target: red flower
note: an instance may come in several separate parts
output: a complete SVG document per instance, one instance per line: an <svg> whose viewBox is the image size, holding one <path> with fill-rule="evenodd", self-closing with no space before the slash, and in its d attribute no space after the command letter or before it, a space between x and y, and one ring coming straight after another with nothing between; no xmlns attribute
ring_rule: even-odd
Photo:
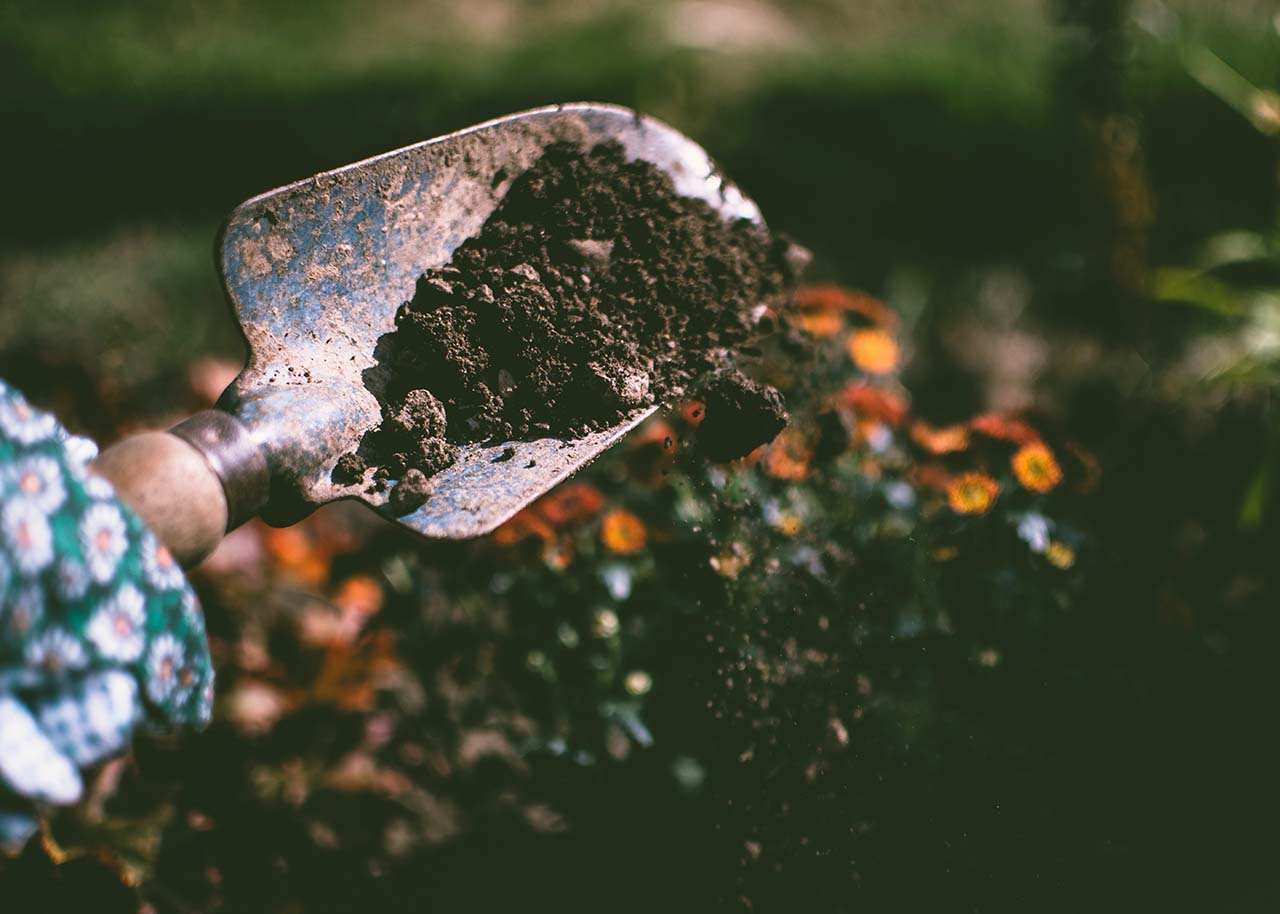
<svg viewBox="0 0 1280 914"><path fill-rule="evenodd" d="M943 427L934 427L925 422L918 420L912 424L910 431L911 438L922 448L931 454L940 455L962 451L969 447L969 431L964 425L954 425Z"/></svg>
<svg viewBox="0 0 1280 914"><path fill-rule="evenodd" d="M788 427L766 448L765 471L774 478L789 480L800 480L806 476L812 451L806 438L793 427Z"/></svg>
<svg viewBox="0 0 1280 914"><path fill-rule="evenodd" d="M834 284L814 284L799 288L795 293L793 299L795 307L801 311L810 313L823 312L850 313L860 315L872 324L885 327L893 327L897 322L897 315L879 300L860 291L850 290Z"/></svg>
<svg viewBox="0 0 1280 914"><path fill-rule="evenodd" d="M604 500L599 491L589 484L582 482L570 482L555 489L536 502L533 509L542 519L554 526L585 520L595 515L602 508Z"/></svg>
<svg viewBox="0 0 1280 914"><path fill-rule="evenodd" d="M853 410L860 421L877 421L896 426L901 423L907 413L907 406L901 398L887 389L862 382L851 382L839 391L833 399L836 404Z"/></svg>
<svg viewBox="0 0 1280 914"><path fill-rule="evenodd" d="M530 536L536 535L546 544L553 542L556 536L550 526L536 514L534 508L526 508L515 515L495 530L492 535L493 541L499 545L510 546L522 541Z"/></svg>
<svg viewBox="0 0 1280 914"><path fill-rule="evenodd" d="M1018 444L1025 444L1040 440L1038 432L1022 420L994 413L987 413L975 417L968 422L970 429L985 436Z"/></svg>

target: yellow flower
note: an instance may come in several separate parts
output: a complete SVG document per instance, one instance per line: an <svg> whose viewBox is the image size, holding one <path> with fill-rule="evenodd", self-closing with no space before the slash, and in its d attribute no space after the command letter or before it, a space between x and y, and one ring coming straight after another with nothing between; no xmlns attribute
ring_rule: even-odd
<svg viewBox="0 0 1280 914"><path fill-rule="evenodd" d="M602 524L601 535L604 544L610 551L620 554L631 554L641 551L647 543L647 531L642 521L634 514L623 509L613 509L605 516Z"/></svg>
<svg viewBox="0 0 1280 914"><path fill-rule="evenodd" d="M900 352L897 342L891 334L881 328L855 330L848 338L847 345L848 353L856 365L866 373L876 375L883 375L891 373L899 366Z"/></svg>
<svg viewBox="0 0 1280 914"><path fill-rule="evenodd" d="M1032 442L1021 447L1012 458L1014 473L1021 484L1029 490L1042 493L1049 492L1062 481L1062 472L1051 451L1047 446L1039 442Z"/></svg>
<svg viewBox="0 0 1280 914"><path fill-rule="evenodd" d="M710 558L709 563L718 573L727 578L736 579L742 570L750 564L752 556L750 552L743 544L735 542L723 550L717 555Z"/></svg>
<svg viewBox="0 0 1280 914"><path fill-rule="evenodd" d="M956 513L977 515L985 513L992 505L999 492L999 485L994 479L982 473L970 472L956 477L948 487L948 500L951 507Z"/></svg>
<svg viewBox="0 0 1280 914"><path fill-rule="evenodd" d="M787 512L783 514L778 520L775 527L782 533L787 536L793 536L800 532L802 528L802 523L799 517L792 513Z"/></svg>
<svg viewBox="0 0 1280 914"><path fill-rule="evenodd" d="M1044 554L1047 560L1056 567L1063 570L1071 568L1077 559L1074 549L1068 545L1059 541L1051 541Z"/></svg>

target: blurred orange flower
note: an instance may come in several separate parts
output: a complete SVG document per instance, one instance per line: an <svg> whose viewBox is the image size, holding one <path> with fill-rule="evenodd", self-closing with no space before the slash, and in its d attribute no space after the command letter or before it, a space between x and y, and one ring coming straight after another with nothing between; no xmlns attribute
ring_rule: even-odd
<svg viewBox="0 0 1280 914"><path fill-rule="evenodd" d="M382 588L372 576L360 574L350 577L343 581L334 596L333 601L344 612L360 618L371 616L381 608L384 596Z"/></svg>
<svg viewBox="0 0 1280 914"><path fill-rule="evenodd" d="M329 703L348 710L369 710L373 705L376 689L388 672L398 669L401 664L396 654L394 635L386 629L366 634L353 644L330 647L325 653L321 668L309 691L310 700L321 703Z"/></svg>
<svg viewBox="0 0 1280 914"><path fill-rule="evenodd" d="M797 320L801 328L815 337L824 338L835 336L845 328L845 322L843 317L838 311L802 311Z"/></svg>
<svg viewBox="0 0 1280 914"><path fill-rule="evenodd" d="M1061 482L1063 474L1050 449L1041 442L1034 442L1024 445L1013 455L1012 464L1017 479L1024 487L1032 491L1043 493L1050 491Z"/></svg>
<svg viewBox="0 0 1280 914"><path fill-rule="evenodd" d="M586 482L570 482L553 490L535 504L534 510L543 519L549 523L556 526L587 519L595 515L603 506L604 500L599 491Z"/></svg>
<svg viewBox="0 0 1280 914"><path fill-rule="evenodd" d="M768 475L778 479L800 480L806 477L812 452L806 437L793 426L787 426L767 448L765 459L765 469Z"/></svg>
<svg viewBox="0 0 1280 914"><path fill-rule="evenodd" d="M841 312L858 314L876 325L891 327L896 324L897 315L880 301L865 293L848 289L832 284L815 284L798 288L793 299L796 308L804 312Z"/></svg>
<svg viewBox="0 0 1280 914"><path fill-rule="evenodd" d="M332 549L324 548L305 532L306 525L295 525L287 528L264 527L263 539L269 554L283 571L299 582L314 585L322 584L328 577Z"/></svg>
<svg viewBox="0 0 1280 914"><path fill-rule="evenodd" d="M641 551L647 543L647 531L643 522L634 514L624 509L613 509L606 514L602 522L601 535L602 541L610 551L620 554L631 554Z"/></svg>
<svg viewBox="0 0 1280 914"><path fill-rule="evenodd" d="M948 487L948 500L951 507L955 512L963 514L983 514L992 506L999 492L999 485L995 480L983 473L972 472L956 477Z"/></svg>
<svg viewBox="0 0 1280 914"><path fill-rule="evenodd" d="M964 425L954 425L943 427L934 427L923 421L918 420L912 424L910 431L911 439L925 450L934 455L941 455L965 450L969 445L969 431Z"/></svg>
<svg viewBox="0 0 1280 914"><path fill-rule="evenodd" d="M628 437L628 444L637 447L652 444L658 444L666 448L673 447L677 438L677 434L671 425L661 417L654 417L645 422Z"/></svg>
<svg viewBox="0 0 1280 914"><path fill-rule="evenodd" d="M500 546L508 546L513 545L533 535L537 535L546 543L553 541L556 535L548 524L536 514L533 508L528 508L519 512L495 530L492 535L493 541Z"/></svg>
<svg viewBox="0 0 1280 914"><path fill-rule="evenodd" d="M897 395L884 388L861 382L849 382L835 395L834 400L838 405L852 409L860 420L881 421L891 425L898 425L906 416L907 406Z"/></svg>
<svg viewBox="0 0 1280 914"><path fill-rule="evenodd" d="M987 413L975 417L968 422L970 429L985 436L1018 444L1024 444L1039 440L1039 434L1029 425L1021 420L994 413Z"/></svg>
<svg viewBox="0 0 1280 914"><path fill-rule="evenodd" d="M891 373L897 368L900 362L900 352L898 344L892 335L883 329L872 329L856 330L849 335L847 342L847 351L854 362L861 370L874 375L883 375Z"/></svg>

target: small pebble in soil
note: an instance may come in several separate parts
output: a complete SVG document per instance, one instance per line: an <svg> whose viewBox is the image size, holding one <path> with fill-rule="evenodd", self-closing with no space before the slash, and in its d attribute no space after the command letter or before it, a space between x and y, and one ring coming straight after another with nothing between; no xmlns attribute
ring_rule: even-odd
<svg viewBox="0 0 1280 914"><path fill-rule="evenodd" d="M367 467L364 459L355 453L348 453L339 458L332 474L333 481L343 485L354 485L360 483Z"/></svg>
<svg viewBox="0 0 1280 914"><path fill-rule="evenodd" d="M399 517L417 510L429 499L431 492L431 484L425 475L419 470L410 468L403 476L392 490L389 501L392 510Z"/></svg>

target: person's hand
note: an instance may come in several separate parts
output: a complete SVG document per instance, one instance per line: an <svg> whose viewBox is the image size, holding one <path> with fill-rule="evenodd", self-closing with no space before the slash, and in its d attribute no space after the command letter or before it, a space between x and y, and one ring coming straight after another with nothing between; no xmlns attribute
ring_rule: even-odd
<svg viewBox="0 0 1280 914"><path fill-rule="evenodd" d="M117 499L109 483L88 468L98 449L90 440L69 435L53 417L32 408L19 393L0 381L0 846L20 846L36 829L39 804L74 804L83 791L80 769L125 751L136 725L164 731L181 725L204 726L211 714L213 679L200 607L177 563L134 514Z"/></svg>

